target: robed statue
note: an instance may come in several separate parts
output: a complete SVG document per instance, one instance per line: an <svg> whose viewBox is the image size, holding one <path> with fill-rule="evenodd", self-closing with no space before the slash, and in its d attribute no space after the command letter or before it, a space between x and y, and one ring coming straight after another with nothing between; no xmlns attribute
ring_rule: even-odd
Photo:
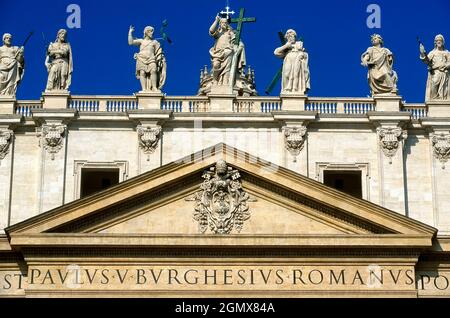
<svg viewBox="0 0 450 318"><path fill-rule="evenodd" d="M278 57L283 58L282 79L282 93L289 93L306 94L310 87L310 75L308 63L308 54L303 45L303 41L297 41L297 34L294 29L289 29L285 34L286 43L282 46L275 49L274 54Z"/></svg>
<svg viewBox="0 0 450 318"><path fill-rule="evenodd" d="M445 38L440 34L435 37L433 50L427 54L422 43L420 43L420 58L424 63L428 65L428 76L426 88L426 100L450 100L450 52L445 49Z"/></svg>
<svg viewBox="0 0 450 318"><path fill-rule="evenodd" d="M398 78L396 73L393 69L394 56L391 51L383 46L383 40L381 36L377 34L371 35L372 46L367 49L361 56L361 65L368 67L368 80L372 95L379 94L397 94L397 84Z"/></svg>
<svg viewBox="0 0 450 318"><path fill-rule="evenodd" d="M47 51L47 56L45 62L48 72L48 79L46 89L46 91L66 91L70 88L73 69L73 62L71 46L67 41L67 31L64 29L59 29L55 42L49 44Z"/></svg>
<svg viewBox="0 0 450 318"><path fill-rule="evenodd" d="M213 84L218 85L228 85L232 86L236 83L230 83L237 78L237 75L242 73L245 67L246 63L244 45L241 40L238 45L235 43L236 39L236 35L230 24L229 18L217 15L209 30L209 33L215 40L214 46L209 51L211 59L213 80Z"/></svg>
<svg viewBox="0 0 450 318"><path fill-rule="evenodd" d="M23 77L24 71L24 48L22 47L12 46L12 34L6 33L2 36L3 44L0 48L0 95L14 97L16 96L17 87Z"/></svg>

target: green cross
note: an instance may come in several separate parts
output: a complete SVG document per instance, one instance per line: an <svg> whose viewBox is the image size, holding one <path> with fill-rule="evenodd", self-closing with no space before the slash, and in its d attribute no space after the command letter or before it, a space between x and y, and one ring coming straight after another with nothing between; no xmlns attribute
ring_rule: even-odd
<svg viewBox="0 0 450 318"><path fill-rule="evenodd" d="M242 8L240 10L239 18L235 18L231 19L231 23L238 23L236 31L235 44L238 45L239 45L241 36L242 28L244 22L256 22L256 18L252 17L246 18L244 18L244 14L245 10L246 9Z"/></svg>

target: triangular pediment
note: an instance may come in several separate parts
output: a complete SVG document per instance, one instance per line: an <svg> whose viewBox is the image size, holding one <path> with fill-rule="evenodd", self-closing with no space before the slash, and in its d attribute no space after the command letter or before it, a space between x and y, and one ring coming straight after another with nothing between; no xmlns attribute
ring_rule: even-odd
<svg viewBox="0 0 450 318"><path fill-rule="evenodd" d="M249 194L248 206L250 217L244 221L240 231L231 231L230 236L243 238L262 237L274 237L288 239L294 237L343 237L356 236L370 239L371 235L388 237L403 235L410 238L414 246L414 239L425 239L430 245L436 229L369 202L342 193L292 171L275 165L223 144L219 144L126 181L104 191L57 208L7 228L6 231L10 237L33 237L39 234L58 235L74 235L78 237L102 237L119 236L142 237L163 236L174 239L185 237L211 238L216 237L209 229L201 233L198 220L193 219L195 204L192 197L199 192L203 180L204 172L210 169L220 160L225 160L231 169L238 171L243 190Z"/></svg>
<svg viewBox="0 0 450 318"><path fill-rule="evenodd" d="M281 235L294 234L298 235L321 234L330 234L361 233L363 229L356 229L351 226L347 226L336 220L329 219L313 210L297 204L282 203L273 198L269 198L249 189L248 184L245 191L250 194L251 202L248 202L250 218L244 222L243 227L238 233L244 235L258 235L262 234ZM131 213L127 216L89 228L89 232L116 234L183 234L192 235L199 234L199 223L193 218L195 202L187 201L194 193L187 195L183 195L161 205L145 208L138 213ZM211 233L211 229L206 229L205 234ZM236 234L235 230L230 234Z"/></svg>

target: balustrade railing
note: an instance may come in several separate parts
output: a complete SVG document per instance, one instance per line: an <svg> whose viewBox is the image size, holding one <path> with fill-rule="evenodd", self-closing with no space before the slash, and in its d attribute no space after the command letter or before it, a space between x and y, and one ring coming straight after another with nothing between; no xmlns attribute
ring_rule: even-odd
<svg viewBox="0 0 450 318"><path fill-rule="evenodd" d="M42 102L40 101L35 101L21 100L16 103L14 113L15 111L15 114L21 115L25 117L29 117L32 115L32 111L36 109L41 109L42 107Z"/></svg>
<svg viewBox="0 0 450 318"><path fill-rule="evenodd" d="M163 98L161 105L161 109L165 110L169 110L175 112L205 112L210 110L210 103L208 97L198 96L167 96Z"/></svg>
<svg viewBox="0 0 450 318"><path fill-rule="evenodd" d="M418 118L426 117L427 115L427 108L425 104L409 104L405 103L403 106L402 110L405 111L410 112L411 114L411 118L415 120L420 119Z"/></svg>
<svg viewBox="0 0 450 318"><path fill-rule="evenodd" d="M371 98L330 98L312 97L307 99L305 106L305 110L310 111L316 111L320 113L329 114L364 114L370 111L375 111L375 101Z"/></svg>
<svg viewBox="0 0 450 318"><path fill-rule="evenodd" d="M365 114L368 112L377 110L373 98L343 98L339 97L335 98L309 97L306 101L304 110L309 111L316 111L322 114ZM134 96L70 96L68 103L68 108L74 109L84 112L124 112L138 109L138 99ZM207 112L211 110L209 98L205 96L164 96L161 102L161 109L172 111L176 113L185 112ZM238 97L234 99L232 111L238 113L246 112L249 113L256 113L260 112L265 113L282 110L282 100L278 97L272 97L257 96L253 97ZM42 101L32 100L23 100L15 102L15 113L26 117L30 117L34 109L41 109L43 105ZM411 117L416 120L427 116L427 108L425 104L410 104L404 103L401 110L406 111L411 113Z"/></svg>
<svg viewBox="0 0 450 318"><path fill-rule="evenodd" d="M277 97L237 97L233 104L233 112L263 112L263 113L275 111L281 111L281 99Z"/></svg>
<svg viewBox="0 0 450 318"><path fill-rule="evenodd" d="M138 109L138 104L137 99L133 96L72 96L69 100L69 108L75 109L79 111L94 112L98 111L117 112L125 112L128 110L133 110Z"/></svg>

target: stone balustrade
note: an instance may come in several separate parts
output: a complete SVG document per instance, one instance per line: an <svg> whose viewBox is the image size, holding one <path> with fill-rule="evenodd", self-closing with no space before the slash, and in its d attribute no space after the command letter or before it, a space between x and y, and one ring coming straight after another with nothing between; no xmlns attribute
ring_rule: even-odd
<svg viewBox="0 0 450 318"><path fill-rule="evenodd" d="M427 106L424 104L419 104L413 103L415 104L404 103L402 109L404 111L410 112L411 114L411 118L414 120L416 120L423 117L427 117L428 115Z"/></svg>
<svg viewBox="0 0 450 318"><path fill-rule="evenodd" d="M138 109L138 105L137 100L134 96L71 96L69 99L68 107L80 111L94 112L97 111L122 112L129 110L133 110Z"/></svg>
<svg viewBox="0 0 450 318"><path fill-rule="evenodd" d="M68 97L67 108L83 112L123 112L140 109L137 96L115 96L105 95L101 96L77 95ZM365 114L369 112L376 111L376 101L372 98L350 98L338 97L334 98L320 97L307 97L305 103L303 110L317 112L321 114ZM281 97L276 97L257 96L255 97L236 97L233 102L232 112L241 113L265 113L283 110ZM161 109L172 111L176 113L185 112L206 112L211 111L209 98L205 96L164 96L161 100ZM42 100L20 100L15 102L14 113L27 117L32 115L33 110L45 108ZM426 104L412 103L401 103L401 110L411 113L411 119L416 120L423 117L427 117L428 112Z"/></svg>
<svg viewBox="0 0 450 318"><path fill-rule="evenodd" d="M167 96L162 99L161 105L161 109L165 110L169 110L175 112L205 112L210 111L210 102L207 97L199 96Z"/></svg>
<svg viewBox="0 0 450 318"><path fill-rule="evenodd" d="M319 113L336 114L334 113L345 114L364 114L370 111L376 111L375 102L373 98L332 98L312 97L307 99L305 106L305 110L310 111L316 111Z"/></svg>
<svg viewBox="0 0 450 318"><path fill-rule="evenodd" d="M17 101L14 108L14 113L26 117L28 117L32 115L32 111L36 109L41 109L43 106L41 101L29 100L20 100L22 101Z"/></svg>

